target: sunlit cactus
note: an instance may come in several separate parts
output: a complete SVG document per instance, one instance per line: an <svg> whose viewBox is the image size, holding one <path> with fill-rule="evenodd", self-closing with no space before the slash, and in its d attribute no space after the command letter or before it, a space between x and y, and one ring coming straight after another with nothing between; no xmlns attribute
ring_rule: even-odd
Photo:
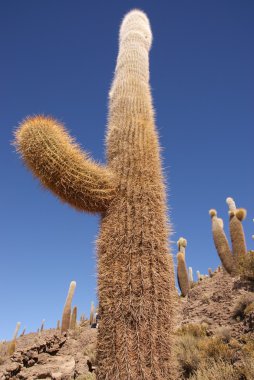
<svg viewBox="0 0 254 380"><path fill-rule="evenodd" d="M185 249L187 245L187 243L186 239L182 238L180 238L177 243L177 244L179 251L177 254L177 276L179 287L181 291L182 296L185 297L188 293L190 285L189 282L188 273L185 260Z"/></svg>
<svg viewBox="0 0 254 380"><path fill-rule="evenodd" d="M16 349L16 341L19 329L20 329L21 323L19 322L17 322L16 327L14 332L12 341L9 343L8 348L8 355L11 356L12 356Z"/></svg>
<svg viewBox="0 0 254 380"><path fill-rule="evenodd" d="M107 148L107 166L99 165L93 161L77 145L58 121L48 117L38 116L26 119L16 133L16 146L26 164L40 180L42 184L53 192L61 199L81 211L100 212L102 216L98 245L98 292L100 323L98 334L96 379L100 380L175 379L175 368L172 355L173 315L175 304L174 270L168 247L169 224L167 220L167 209L163 175L160 158L160 150L154 117L149 81L149 51L153 40L148 17L140 10L133 10L126 15L121 25L119 43L119 49L114 78L109 95L109 116L106 140ZM66 332L67 319L61 328Z"/></svg>
<svg viewBox="0 0 254 380"><path fill-rule="evenodd" d="M71 306L72 300L75 290L76 286L76 282L74 281L73 280L70 284L68 293L64 307L62 318L61 330L62 334L63 332L67 332L70 326L71 310Z"/></svg>
<svg viewBox="0 0 254 380"><path fill-rule="evenodd" d="M230 234L232 245L232 253L234 257L234 261L236 266L237 266L237 261L241 259L241 256L246 254L247 250L245 239L245 235L243 230L242 221L245 219L246 215L246 210L241 208L237 210L235 203L233 199L229 197L226 201L229 207L229 213L230 219L229 223L230 229ZM234 204L234 209L232 205L232 204Z"/></svg>
<svg viewBox="0 0 254 380"><path fill-rule="evenodd" d="M201 279L201 275L199 270L196 271L198 281L202 280Z"/></svg>
<svg viewBox="0 0 254 380"><path fill-rule="evenodd" d="M90 311L89 324L92 325L94 321L95 312L95 308L93 300L91 303Z"/></svg>
<svg viewBox="0 0 254 380"><path fill-rule="evenodd" d="M223 227L223 220L217 217L217 211L213 209L212 208L209 212L212 222L212 230L214 243L218 254L223 265L226 271L230 274L233 272L234 264L233 259L226 235L225 234Z"/></svg>
<svg viewBox="0 0 254 380"><path fill-rule="evenodd" d="M188 270L188 276L190 285L192 285L194 281L193 278L193 271L192 267L189 267Z"/></svg>
<svg viewBox="0 0 254 380"><path fill-rule="evenodd" d="M71 314L70 328L71 330L75 330L77 325L77 306L74 306L74 307Z"/></svg>
<svg viewBox="0 0 254 380"><path fill-rule="evenodd" d="M57 328L56 326L57 330L60 330L61 323L60 320L57 320Z"/></svg>

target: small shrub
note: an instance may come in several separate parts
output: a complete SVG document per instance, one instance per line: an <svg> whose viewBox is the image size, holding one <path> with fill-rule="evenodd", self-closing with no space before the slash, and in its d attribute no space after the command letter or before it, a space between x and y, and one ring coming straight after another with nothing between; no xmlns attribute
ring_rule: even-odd
<svg viewBox="0 0 254 380"><path fill-rule="evenodd" d="M184 378L188 378L199 366L201 359L200 351L198 347L198 339L191 335L187 334L188 335L183 335L179 337L179 338L176 342L175 351L179 366L181 372Z"/></svg>
<svg viewBox="0 0 254 380"><path fill-rule="evenodd" d="M94 373L87 373L89 374L81 375L75 378L75 380L95 380L96 378Z"/></svg>
<svg viewBox="0 0 254 380"><path fill-rule="evenodd" d="M225 343L221 341L218 337L210 337L212 338L208 338L202 339L199 343L199 347L202 352L203 357L207 360L212 360L217 361L222 360L225 362L233 362L234 352L234 350L231 350L229 346Z"/></svg>
<svg viewBox="0 0 254 380"><path fill-rule="evenodd" d="M254 302L251 303L245 308L244 313L245 316L254 311Z"/></svg>
<svg viewBox="0 0 254 380"><path fill-rule="evenodd" d="M229 343L231 338L231 331L230 327L226 326L222 326L218 328L217 329L215 333L216 337L221 340L221 341L225 343Z"/></svg>
<svg viewBox="0 0 254 380"><path fill-rule="evenodd" d="M250 294L245 294L238 298L233 311L233 316L236 320L238 318L243 319L245 314L245 310L248 306L254 302L254 294Z"/></svg>
<svg viewBox="0 0 254 380"><path fill-rule="evenodd" d="M202 363L198 369L190 378L190 380L240 380L240 379L237 372L231 364L223 362L224 361L220 360L218 361L214 361L206 362Z"/></svg>
<svg viewBox="0 0 254 380"><path fill-rule="evenodd" d="M253 380L254 378L254 362L253 358L249 357L245 357L240 363L240 364L237 368L239 376L239 379L249 380Z"/></svg>
<svg viewBox="0 0 254 380"><path fill-rule="evenodd" d="M88 356L90 361L93 364L91 365L96 365L96 344L93 343L88 345L85 348L84 353L83 351L84 356Z"/></svg>
<svg viewBox="0 0 254 380"><path fill-rule="evenodd" d="M190 324L183 325L182 327L177 330L176 334L179 335L183 336L184 335L190 335L194 337L203 337L207 335L207 324L204 323L200 324L195 324L190 323Z"/></svg>

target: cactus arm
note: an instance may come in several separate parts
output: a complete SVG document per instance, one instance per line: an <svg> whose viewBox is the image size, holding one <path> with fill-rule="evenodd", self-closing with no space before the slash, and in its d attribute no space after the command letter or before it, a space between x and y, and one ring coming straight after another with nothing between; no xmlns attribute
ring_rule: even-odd
<svg viewBox="0 0 254 380"><path fill-rule="evenodd" d="M115 187L114 175L106 168L97 164L90 159L87 154L83 152L68 134L60 123L50 117L36 116L25 120L16 131L15 138L15 144L25 163L37 178L38 177L43 185L54 193L63 201L68 203L75 208L81 211L96 212L101 212L105 210L112 199L114 195Z"/></svg>
<svg viewBox="0 0 254 380"><path fill-rule="evenodd" d="M222 219L218 218L216 210L211 210L209 211L212 221L212 230L213 238L216 249L221 261L223 266L228 273L231 275L234 269L233 256L232 256L228 241L223 228L223 223Z"/></svg>

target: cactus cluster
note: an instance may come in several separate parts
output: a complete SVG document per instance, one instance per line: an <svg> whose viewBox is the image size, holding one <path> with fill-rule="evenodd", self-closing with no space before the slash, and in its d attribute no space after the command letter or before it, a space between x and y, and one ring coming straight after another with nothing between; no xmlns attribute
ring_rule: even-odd
<svg viewBox="0 0 254 380"><path fill-rule="evenodd" d="M242 223L246 216L246 210L241 208L237 209L233 198L229 197L226 199L229 209L229 220L230 234L232 246L232 251L231 249L228 240L224 231L223 219L217 217L217 211L212 208L209 212L212 222L212 230L215 246L223 266L226 271L231 275L237 275L239 272L239 266L243 256L246 255L247 251Z"/></svg>

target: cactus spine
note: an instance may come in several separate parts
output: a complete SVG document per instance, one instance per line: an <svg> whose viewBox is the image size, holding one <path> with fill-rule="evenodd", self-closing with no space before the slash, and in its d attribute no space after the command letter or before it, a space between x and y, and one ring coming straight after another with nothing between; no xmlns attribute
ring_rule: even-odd
<svg viewBox="0 0 254 380"><path fill-rule="evenodd" d="M72 311L71 317L70 328L71 330L75 330L76 329L77 321L77 306L74 306L73 310Z"/></svg>
<svg viewBox="0 0 254 380"><path fill-rule="evenodd" d="M16 347L16 341L19 329L20 329L21 323L19 322L17 322L16 327L14 332L12 341L9 344L8 348L8 352L9 356L13 355L14 351L15 353Z"/></svg>
<svg viewBox="0 0 254 380"><path fill-rule="evenodd" d="M125 16L120 29L119 50L113 83L110 92L108 129L106 138L108 166L104 167L97 165L81 151L58 122L52 119L40 116L26 119L16 133L16 144L26 164L41 181L48 188L63 200L82 211L101 212L101 228L98 243L98 289L100 324L98 332L97 357L97 380L141 379L154 380L175 378L172 356L173 313L175 305L174 272L168 245L169 226L166 214L167 209L163 176L160 159L160 149L154 121L154 114L149 82L149 53L152 37L149 21L145 14L138 10L133 10Z"/></svg>
<svg viewBox="0 0 254 380"><path fill-rule="evenodd" d="M71 308L72 299L75 291L76 286L76 282L74 281L73 280L70 284L68 293L64 307L62 318L61 332L67 332L70 326Z"/></svg>

